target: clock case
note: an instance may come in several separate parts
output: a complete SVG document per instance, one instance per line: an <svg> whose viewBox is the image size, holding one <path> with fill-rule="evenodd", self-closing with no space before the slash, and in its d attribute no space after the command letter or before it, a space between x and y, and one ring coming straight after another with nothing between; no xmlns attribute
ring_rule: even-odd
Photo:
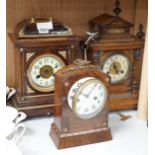
<svg viewBox="0 0 155 155"><path fill-rule="evenodd" d="M116 8L113 10L115 14L115 16L110 15L104 13L102 14L90 21L89 25L92 32L97 32L97 35L95 39L90 45L89 49L88 50L88 60L91 60L93 64L97 65L101 67L102 67L104 63L107 58L114 54L121 54L125 56L130 60L131 64L130 73L128 77L124 82L116 84L113 84L111 88L112 93L110 97L110 110L116 110L133 108L137 108L138 99L139 91L140 79L142 63L144 43L143 35L144 36L143 30L143 26L141 24L139 27L139 31L136 36L132 35L130 32L134 25L119 16L120 12L121 14L121 9L119 7L119 3L117 4L116 2Z"/></svg>
<svg viewBox="0 0 155 155"><path fill-rule="evenodd" d="M30 20L25 20L23 21L17 25L14 33L8 34L10 38L14 45L14 56L15 64L14 68L15 72L15 82L16 94L12 99L13 106L17 108L18 110L23 111L29 116L49 115L54 112L53 111L53 107L57 105L53 104L54 91L50 92L40 92L34 89L30 83L28 79L28 73L27 71L29 67L33 60L39 56L46 54L53 54L60 58L65 64L66 65L71 64L74 58L74 54L78 49L79 45L80 37L74 36L75 35L65 36L58 36L39 37L41 36L31 37L21 38L19 37L19 33L23 27L23 26L27 26L29 24Z"/></svg>
<svg viewBox="0 0 155 155"><path fill-rule="evenodd" d="M61 149L75 146L93 143L107 141L107 140L111 140L112 138L110 130L108 126L108 98L104 108L103 109L99 114L93 118L89 119L82 119L78 118L74 112L69 108L67 100L67 97L69 90L73 84L77 81L82 78L89 77L94 77L100 80L104 83L107 88L107 91L110 90L109 79L98 67L90 65L83 66L75 65L70 65L66 67L65 67L56 73L55 78L56 78L55 93L54 102L57 106L54 107L54 124L53 122L51 126L50 135L51 137L58 149ZM109 96L110 92L107 92L108 96Z"/></svg>

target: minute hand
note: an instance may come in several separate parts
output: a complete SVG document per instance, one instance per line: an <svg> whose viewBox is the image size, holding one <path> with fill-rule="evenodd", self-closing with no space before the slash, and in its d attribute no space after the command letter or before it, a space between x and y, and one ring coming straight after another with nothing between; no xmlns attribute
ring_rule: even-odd
<svg viewBox="0 0 155 155"><path fill-rule="evenodd" d="M87 95L88 98L92 92L95 88L97 84L95 84L92 89L91 89Z"/></svg>

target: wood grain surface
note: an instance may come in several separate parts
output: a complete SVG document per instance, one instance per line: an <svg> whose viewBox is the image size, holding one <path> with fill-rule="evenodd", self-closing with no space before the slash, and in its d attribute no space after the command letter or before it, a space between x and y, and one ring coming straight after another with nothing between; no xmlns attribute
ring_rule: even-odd
<svg viewBox="0 0 155 155"><path fill-rule="evenodd" d="M73 30L74 34L83 35L85 38L86 34L85 32L88 30L88 24L87 26L88 21L95 17L104 12L108 13L112 13L112 11L114 4L114 0L66 0L12 0L7 0L7 31L8 33L13 32L17 23L26 18L30 18L36 16L43 16L47 17L51 16L51 17L56 19L71 27ZM123 10L121 16L127 20L135 24L137 28L140 22L144 24L144 28L146 27L147 13L147 0L121 0L121 6ZM6 63L7 71L7 85L11 86L15 86L14 77L14 71L13 46L8 37L7 38L7 65ZM135 33L138 29L134 30Z"/></svg>

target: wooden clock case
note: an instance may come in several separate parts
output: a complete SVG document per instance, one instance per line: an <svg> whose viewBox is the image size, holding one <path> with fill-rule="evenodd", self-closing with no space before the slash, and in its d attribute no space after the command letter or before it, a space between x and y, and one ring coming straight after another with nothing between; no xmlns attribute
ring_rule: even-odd
<svg viewBox="0 0 155 155"><path fill-rule="evenodd" d="M35 58L44 54L53 54L60 58L65 64L66 65L71 64L74 58L74 53L78 49L80 38L72 35L68 36L61 36L55 37L57 36L41 37L33 37L20 38L19 36L19 32L28 22L23 21L17 25L16 30L15 28L15 33L9 34L9 36L11 39L14 45L14 49L15 71L15 87L17 91L16 95L14 96L12 100L13 104L18 110L23 111L29 116L48 115L52 113L53 111L53 107L56 105L53 102L54 91L50 92L40 92L34 89L30 83L28 79L28 75L27 71L30 64Z"/></svg>
<svg viewBox="0 0 155 155"><path fill-rule="evenodd" d="M92 61L95 65L102 67L105 61L110 55L115 54L120 54L124 55L130 60L131 64L130 73L128 77L124 82L116 84L113 84L111 88L112 93L110 97L110 110L115 110L133 108L137 108L139 89L141 70L143 54L144 42L143 36L144 36L143 30L143 26L141 24L139 27L139 31L136 36L130 34L130 30L133 26L134 25L130 23L124 19L119 16L119 12L120 14L121 10L119 7L119 3L117 4L116 2L116 8L113 10L116 15L114 16L107 14L102 14L90 21L90 25L91 31L96 32L98 34L94 42L91 43L88 52L88 60Z"/></svg>
<svg viewBox="0 0 155 155"><path fill-rule="evenodd" d="M50 135L58 149L60 149L81 145L93 143L106 141L112 139L109 127L108 126L108 99L104 108L101 112L100 114L93 118L84 120L77 117L69 107L68 105L67 98L68 92L72 85L78 80L85 77L94 77L101 80L106 85L108 91L110 87L109 82L109 77L108 77L99 70L98 67L87 66L70 65L66 67L65 67L56 73L55 78L56 76L55 97L54 102L57 106L54 107L54 122L51 126Z"/></svg>

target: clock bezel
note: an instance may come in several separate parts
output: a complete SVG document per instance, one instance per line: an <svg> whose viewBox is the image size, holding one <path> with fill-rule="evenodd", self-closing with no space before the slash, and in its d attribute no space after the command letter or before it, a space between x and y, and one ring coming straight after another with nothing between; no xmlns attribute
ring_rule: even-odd
<svg viewBox="0 0 155 155"><path fill-rule="evenodd" d="M118 82L116 83L110 83L114 86L116 86L128 83L128 80L131 79L132 74L133 62L133 58L130 52L132 51L126 50L111 50L107 52L107 51L102 52L102 53L99 64L101 67L102 69L107 59L109 59L111 56L119 54L125 56L129 61L129 67L127 73L128 71L127 75Z"/></svg>
<svg viewBox="0 0 155 155"><path fill-rule="evenodd" d="M107 89L104 83L99 80L100 79L95 78L94 79L90 79L84 82L79 88L77 92L76 92L74 96L72 105L74 113L78 116L77 117L83 120L86 120L91 119L99 115L100 113L104 108L106 101L107 103L107 97L108 99L107 94ZM76 109L77 103L76 101L78 97L80 94L81 90L82 90L87 86L92 83L94 82L97 82L103 85L105 91L104 94L106 95L104 99L103 103L100 110L95 111L95 113L89 117L84 117L78 114L77 110Z"/></svg>
<svg viewBox="0 0 155 155"><path fill-rule="evenodd" d="M29 82L29 83L34 90L41 92L50 92L54 91L54 85L47 87L43 87L39 86L36 84L35 83L32 79L31 74L31 70L33 66L33 64L41 58L45 56L51 56L58 60L62 66L63 67L65 66L65 62L60 57L53 53L43 53L38 56L37 57L33 56L32 55L31 61L28 66L27 73L27 78Z"/></svg>

